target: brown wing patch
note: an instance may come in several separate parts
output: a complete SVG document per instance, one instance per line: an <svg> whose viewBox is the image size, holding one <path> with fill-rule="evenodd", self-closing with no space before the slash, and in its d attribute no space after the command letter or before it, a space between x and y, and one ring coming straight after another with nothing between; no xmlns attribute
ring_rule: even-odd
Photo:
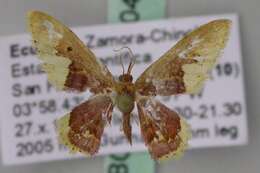
<svg viewBox="0 0 260 173"><path fill-rule="evenodd" d="M140 121L141 129L141 133L145 143L147 146L150 153L155 160L161 160L166 159L172 157L176 158L180 156L187 147L187 142L190 137L190 133L188 127L188 126L185 122L175 111L171 110L161 103L150 98L141 98L137 103L139 117Z"/></svg>
<svg viewBox="0 0 260 173"><path fill-rule="evenodd" d="M188 34L173 47L147 69L145 71L137 80L135 84L137 89L141 95L162 95L164 96L182 93L197 93L201 88L206 78L208 73L213 67L225 46L228 39L231 21L227 20L216 20L204 25Z"/></svg>
<svg viewBox="0 0 260 173"><path fill-rule="evenodd" d="M57 124L60 142L66 146L69 147L72 152L78 151L84 153L88 155L93 155L98 152L100 145L101 139L104 129L106 122L110 122L112 114L113 106L112 101L109 96L103 95L98 95L85 102L73 109L71 113L63 117L57 121Z"/></svg>
<svg viewBox="0 0 260 173"><path fill-rule="evenodd" d="M60 22L48 15L44 13L37 11L33 11L28 13L28 28L32 35L34 45L37 50L38 54L40 58L43 62L43 69L47 72L50 83L51 83L59 89L64 90L70 90L83 91L89 87L93 92L102 92L104 89L113 87L113 78L111 74L104 65L103 65L97 60L95 56L80 40L74 33Z"/></svg>
<svg viewBox="0 0 260 173"><path fill-rule="evenodd" d="M168 63L161 66L164 69L160 71L158 69L157 73L151 73L149 77L148 75L144 82L137 82L136 85L140 94L148 96L148 95L153 96L157 95L166 96L176 94L183 93L187 90L185 88L184 75L185 73L182 67L186 64L190 64L198 62L196 60L188 59L180 59L176 58L170 63ZM157 77L161 75L161 78Z"/></svg>

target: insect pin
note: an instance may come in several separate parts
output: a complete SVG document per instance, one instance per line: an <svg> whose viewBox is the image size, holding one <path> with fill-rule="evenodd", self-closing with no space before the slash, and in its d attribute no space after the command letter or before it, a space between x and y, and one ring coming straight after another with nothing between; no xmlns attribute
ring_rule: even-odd
<svg viewBox="0 0 260 173"><path fill-rule="evenodd" d="M130 62L127 72L120 75L118 80L115 79L105 65L99 62L92 52L72 31L57 20L50 16L40 11L30 11L27 18L28 27L33 39L33 44L37 51L39 59L42 59L42 68L47 73L49 82L59 90L83 92L88 90L95 95L88 100L77 106L69 113L57 121L58 130L60 142L68 147L72 151L77 151L89 155L93 155L97 153L100 147L102 135L106 124L111 122L113 109L116 107L121 111L123 122L123 131L129 143L132 143L131 123L132 113L135 106L137 107L140 127L142 137L153 159L158 160L180 156L186 148L190 135L189 127L184 119L176 112L155 99L155 96L169 96L179 94L190 94L197 93L202 87L204 82L208 77L208 73L212 69L225 46L228 39L231 21L226 19L215 20L199 27L182 38L179 42L152 64L134 81L131 72L134 65L134 59Z"/></svg>

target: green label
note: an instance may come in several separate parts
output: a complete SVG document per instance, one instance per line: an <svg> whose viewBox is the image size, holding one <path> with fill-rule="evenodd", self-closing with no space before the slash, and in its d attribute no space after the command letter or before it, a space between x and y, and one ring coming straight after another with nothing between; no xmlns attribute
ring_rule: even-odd
<svg viewBox="0 0 260 173"><path fill-rule="evenodd" d="M155 164L148 153L137 153L129 154L131 153L128 153L124 154L120 154L107 156L105 159L105 173L154 173L155 171Z"/></svg>
<svg viewBox="0 0 260 173"><path fill-rule="evenodd" d="M108 21L113 23L124 22L132 22L142 20L146 20L159 19L164 17L165 15L165 8L166 4L165 0L109 0L108 7Z"/></svg>

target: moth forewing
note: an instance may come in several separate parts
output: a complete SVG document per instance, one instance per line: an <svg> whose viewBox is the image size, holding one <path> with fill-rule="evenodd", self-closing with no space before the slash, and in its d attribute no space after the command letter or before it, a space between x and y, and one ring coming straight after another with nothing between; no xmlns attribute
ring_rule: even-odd
<svg viewBox="0 0 260 173"><path fill-rule="evenodd" d="M98 60L89 48L87 48L79 38L68 28L60 22L54 18L42 12L36 11L30 11L27 16L27 21L28 29L32 36L33 44L37 51L37 53L43 64L43 70L47 72L50 83L54 85L57 89L66 90L80 91L81 92L89 88L91 92L98 93L103 92L107 90L111 90L114 84L114 80L111 74L103 64L98 61Z"/></svg>
<svg viewBox="0 0 260 173"><path fill-rule="evenodd" d="M231 21L226 19L220 19L201 26L193 31L189 33L167 52L144 71L136 81L135 85L140 94L145 95L159 95L166 96L184 93L197 93L201 89L209 71L213 68L221 54L227 42L231 25Z"/></svg>

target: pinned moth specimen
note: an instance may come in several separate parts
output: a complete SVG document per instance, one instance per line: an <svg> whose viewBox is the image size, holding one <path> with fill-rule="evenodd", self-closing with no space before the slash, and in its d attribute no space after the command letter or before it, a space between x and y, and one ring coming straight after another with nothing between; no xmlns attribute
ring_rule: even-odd
<svg viewBox="0 0 260 173"><path fill-rule="evenodd" d="M202 87L204 82L208 77L208 73L212 69L225 46L229 36L231 21L225 19L215 20L200 27L189 33L174 46L146 69L134 83L131 73L134 64L134 60L132 59L126 72L120 75L119 79L115 79L105 65L99 62L99 61L92 52L72 31L57 20L43 12L35 11L28 12L28 27L33 39L33 44L37 51L39 57L42 61L42 68L47 73L49 82L55 86L59 90L83 92L87 90L94 94L88 100L77 106L69 113L57 121L58 130L60 142L65 145L73 151L77 151L89 155L93 155L97 153L100 147L101 140L105 125L111 122L113 109L117 106L122 115L122 128L125 135L130 144L132 143L131 123L132 113L135 106L137 106L141 132L142 137L153 159L158 160L180 156L186 148L190 135L189 127L183 118L177 113L155 99L155 96L169 96L179 94L190 94L197 93Z"/></svg>

